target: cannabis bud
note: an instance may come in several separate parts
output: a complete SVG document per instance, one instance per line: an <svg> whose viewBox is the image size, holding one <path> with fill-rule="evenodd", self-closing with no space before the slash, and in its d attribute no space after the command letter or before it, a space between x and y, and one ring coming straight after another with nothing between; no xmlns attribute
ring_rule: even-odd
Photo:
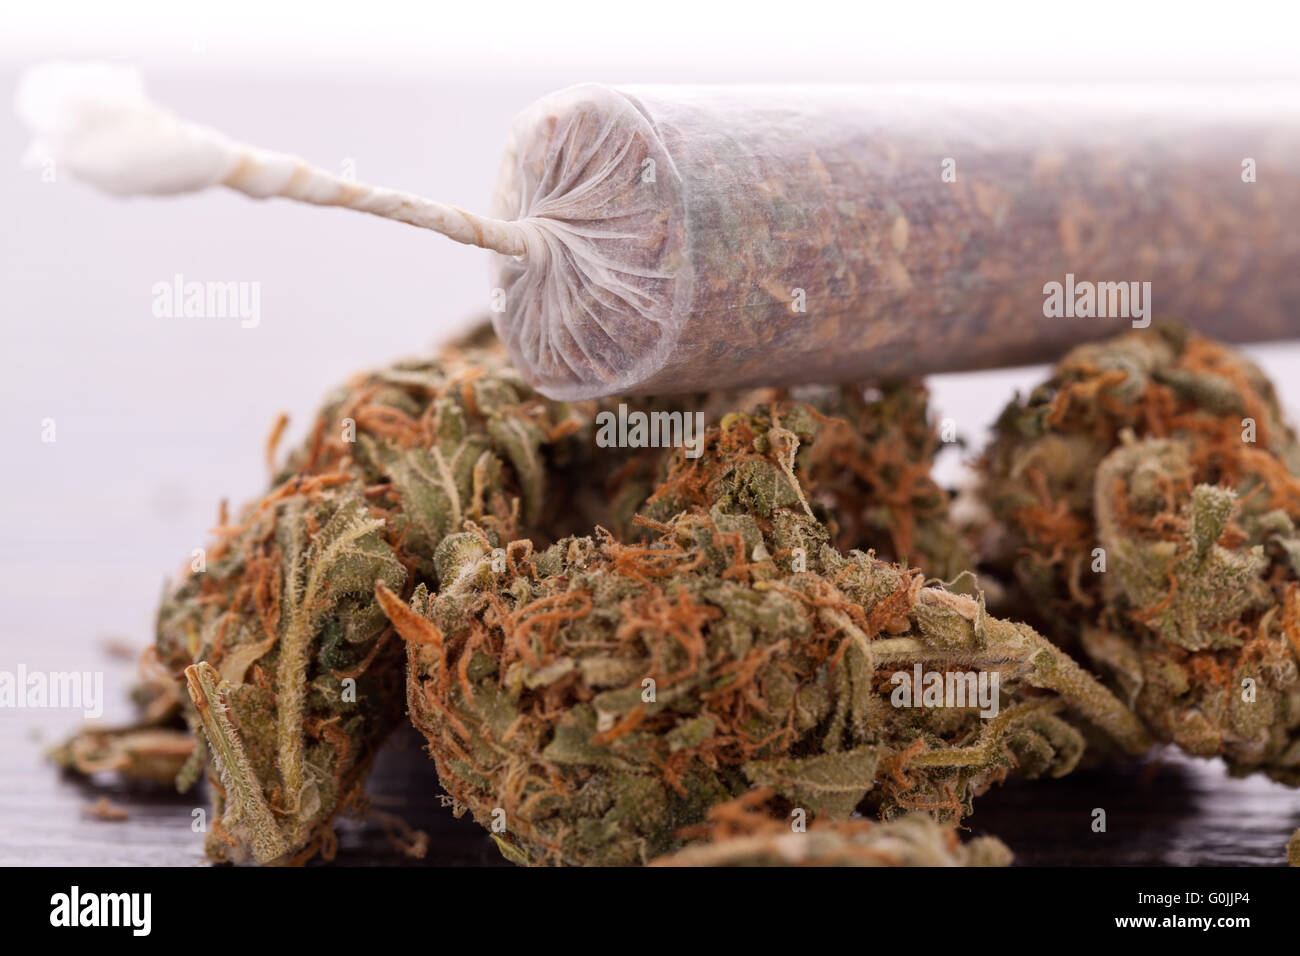
<svg viewBox="0 0 1300 956"><path fill-rule="evenodd" d="M974 559L949 515L949 495L931 477L936 452L944 445L929 418L927 389L918 382L899 382L870 388L860 385L714 392L665 398L613 399L576 404L581 424L547 456L555 475L555 491L541 527L550 541L600 525L625 542L645 533L635 520L649 506L660 515L709 502L708 477L699 460L705 428L736 414L753 414L765 408L783 409L796 417L801 440L789 463L815 516L829 529L831 543L841 550L868 549L947 581L972 568ZM653 445L625 442L611 448L600 440L600 422L643 415ZM686 424L694 447L683 450L661 439L662 423Z"/></svg>
<svg viewBox="0 0 1300 956"><path fill-rule="evenodd" d="M225 523L204 559L165 596L158 618L157 657L188 690L187 717L200 746L178 783L186 788L205 766L214 790L214 818L206 847L213 859L291 862L334 849L331 822L340 811L364 805L362 785L378 746L402 718L404 652L374 599L375 582L397 589L410 579L437 585L434 553L446 535L472 525L487 548L504 543L541 510L546 472L541 449L565 432L567 407L538 399L504 363L498 350L452 347L435 360L406 362L360 377L328 399L302 448L294 452L269 493L249 506L235 524Z"/></svg>
<svg viewBox="0 0 1300 956"><path fill-rule="evenodd" d="M951 832L979 794L1008 776L1065 775L1098 736L1136 753L1149 741L1129 709L1029 626L990 616L966 569L972 562L929 470L938 446L921 385L815 388L560 404L537 397L479 332L430 360L402 362L357 378L331 396L264 496L219 527L217 540L164 597L154 652L195 741L167 767L123 756L130 734L83 742L76 759L172 773L183 790L206 770L215 807L206 850L213 859L285 864L335 852L334 818L365 809L364 782L378 747L409 709L452 799L490 830L507 857L520 863L637 864L674 854L723 860L1005 863L1004 847L976 841L963 849ZM599 443L610 416L634 414L652 423L690 415L697 429L689 442ZM793 845L763 824L807 817L807 842ZM870 826L854 812L876 813L886 822Z"/></svg>
<svg viewBox="0 0 1300 956"><path fill-rule="evenodd" d="M1300 444L1282 417L1273 387L1254 364L1217 343L1172 326L1075 349L1055 368L1049 381L1005 410L984 461L983 497L993 517L991 564L1014 579L1029 602L1052 611L1037 622L1062 644L1076 644L1106 673L1154 735L1199 756L1222 756L1237 775L1259 770L1287 784L1300 786ZM1292 861L1300 862L1299 838L1292 840Z"/></svg>
<svg viewBox="0 0 1300 956"><path fill-rule="evenodd" d="M728 417L708 432L700 458L677 457L639 520L650 539L627 545L605 532L562 540L538 553L527 540L511 543L503 570L477 532L449 535L435 552L439 591L417 586L407 603L382 582L375 590L380 604L408 645L408 713L427 739L444 788L494 834L507 857L528 863L621 864L644 862L682 847L679 829L705 820L710 808L760 785L816 818L843 819L862 803L887 815L922 808L951 821L969 812L971 798L1010 773L1060 775L1072 769L1085 744L1066 714L1092 723L1135 751L1148 743L1129 712L1063 654L1026 627L988 617L980 600L927 585L920 572L832 547L793 471L802 433L811 441L816 415L797 407ZM965 701L953 709L891 706L890 673L911 664L999 672L998 715L987 720Z"/></svg>

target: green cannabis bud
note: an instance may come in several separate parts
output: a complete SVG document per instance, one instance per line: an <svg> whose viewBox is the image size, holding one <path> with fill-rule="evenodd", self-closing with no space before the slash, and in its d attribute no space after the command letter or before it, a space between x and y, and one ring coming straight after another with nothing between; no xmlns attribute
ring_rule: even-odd
<svg viewBox="0 0 1300 956"><path fill-rule="evenodd" d="M206 772L214 799L207 854L220 862L294 863L335 853L334 819L366 810L364 783L377 750L408 709L452 798L491 831L506 857L521 863L638 864L680 852L731 861L941 862L963 864L1006 862L999 844L958 845L951 833L978 795L1008 776L1063 776L1097 736L1133 753L1149 745L1145 730L1118 699L1029 627L989 615L968 571L973 561L950 516L948 496L929 475L939 442L920 385L838 386L559 404L534 394L480 331L427 360L405 361L358 377L331 395L264 495L218 529L216 541L163 598L154 653L192 737L155 738L161 719L74 741L55 757L74 769L176 779L183 790ZM805 813L810 843L700 843L703 830L740 800L757 827L758 800L769 821ZM597 440L615 415L658 424L691 422L682 442ZM873 812L887 822L869 826L856 812Z"/></svg>
<svg viewBox="0 0 1300 956"><path fill-rule="evenodd" d="M974 558L949 516L949 496L931 477L935 456L943 444L929 418L928 391L917 381L870 387L852 385L718 392L662 398L613 399L575 404L581 425L550 456L557 488L541 528L550 541L598 525L626 542L645 535L635 521L650 499L661 513L706 503L710 491L690 463L697 460L699 434L691 433L698 446L686 454L664 442L655 447L602 447L597 438L601 415L644 414L654 428L655 416L697 416L700 432L734 414L749 414L765 408L795 409L805 439L790 464L818 520L825 524L837 549L869 549L946 581L973 567Z"/></svg>
<svg viewBox="0 0 1300 956"><path fill-rule="evenodd" d="M972 798L1013 771L1028 776L1069 773L1085 745L1071 717L1089 722L1134 752L1148 743L1129 711L1055 647L1024 626L988 617L980 600L926 584L921 572L832 547L794 472L800 444L814 439L819 417L805 405L733 416L708 430L701 457L674 456L666 483L650 496L638 524L653 533L647 541L624 544L605 532L562 540L537 553L527 540L508 545L504 569L477 532L448 535L434 554L440 590L416 586L407 603L381 582L376 596L408 647L408 710L427 740L444 788L493 833L506 856L520 863L637 864L680 848L679 829L705 820L710 808L760 785L816 818L843 819L862 803L887 816L920 808L952 822L969 812ZM982 720L978 706L893 706L891 673L912 665L999 673L996 715Z"/></svg>
<svg viewBox="0 0 1300 956"><path fill-rule="evenodd" d="M750 457L724 445L737 431L712 429L706 475L666 441L654 447L603 447L595 440L601 413L692 415L704 440L704 423L788 394L771 390L564 404L538 397L513 372L491 334L481 329L428 360L406 361L360 376L328 396L301 446L290 453L265 497L248 505L235 523L223 517L216 541L168 593L159 612L156 650L171 708L166 718L152 706L136 726L78 736L51 755L65 767L87 773L109 769L131 778L175 781L184 791L206 770L215 804L206 850L213 860L288 863L335 851L332 822L341 812L365 810L363 785L376 750L402 716L402 650L374 601L375 586L448 596L464 585L460 556L484 557L496 576L516 568L520 553L503 547L522 534L543 545L601 520L639 547L663 533L657 519L719 497L719 481ZM938 573L953 573L969 564L948 519L946 495L928 477L937 441L927 418L925 389L911 384L885 387L869 397L860 386L801 389L807 403L791 403L800 434L769 427L767 463L780 461L778 497L759 510L799 503L813 550L830 538L900 554ZM708 793L695 816L732 791ZM166 725L182 712L191 734Z"/></svg>
<svg viewBox="0 0 1300 956"><path fill-rule="evenodd" d="M341 811L363 807L362 785L378 747L402 718L404 652L374 599L375 582L399 589L407 580L439 584L433 555L447 534L471 527L487 549L508 542L542 507L546 477L543 448L566 433L568 407L537 398L503 361L499 349L449 348L437 360L404 362L357 378L326 401L304 446L293 453L270 493L247 507L237 523L222 527L201 568L191 570L165 597L158 616L158 659L188 690L187 718L201 746L179 781L183 789L206 767L214 794L214 816L206 846L212 859L269 863L298 862L318 852L331 856L335 845L331 822Z"/></svg>
<svg viewBox="0 0 1300 956"><path fill-rule="evenodd" d="M1300 443L1283 419L1273 387L1254 364L1217 343L1174 327L1156 328L1073 350L1026 400L1013 402L1000 417L995 440L983 459L982 497L992 516L990 564L1015 581L1029 603L1050 611L1036 622L1054 639L1082 650L1110 678L1154 735L1198 756L1222 756L1236 775L1257 771L1293 786L1300 784ZM1290 846L1292 862L1300 863L1299 837Z"/></svg>
<svg viewBox="0 0 1300 956"><path fill-rule="evenodd" d="M951 521L948 493L931 477L936 454L944 445L929 416L929 392L920 382L902 382L866 389L860 386L795 390L795 395L815 412L815 440L802 443L794 465L811 501L825 509L818 515L829 527L833 544L841 550L871 550L881 557L919 568L931 577L952 581L975 566L974 556Z"/></svg>
<svg viewBox="0 0 1300 956"><path fill-rule="evenodd" d="M954 827L942 825L926 813L913 813L877 824L861 818L804 821L795 813L784 813L771 799L771 789L760 788L709 809L707 823L681 831L679 835L690 840L685 848L650 861L650 866L860 866L993 867L1010 865L1012 852L995 837L979 837L962 845Z"/></svg>

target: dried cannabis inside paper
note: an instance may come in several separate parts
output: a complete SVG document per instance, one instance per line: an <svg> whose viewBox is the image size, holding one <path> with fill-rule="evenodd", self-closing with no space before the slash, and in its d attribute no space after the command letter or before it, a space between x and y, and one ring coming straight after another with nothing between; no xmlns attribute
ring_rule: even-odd
<svg viewBox="0 0 1300 956"><path fill-rule="evenodd" d="M708 500L656 516L653 496L642 523L656 533L648 543L622 544L606 533L562 540L538 554L527 540L510 544L504 572L479 534L449 535L436 553L440 591L416 587L408 605L382 583L376 588L380 603L408 645L408 707L413 722L425 733L444 788L495 833L505 855L520 862L622 864L643 862L679 847L678 829L704 820L710 807L760 785L818 818L844 818L864 800L886 815L922 808L950 821L969 813L971 798L1013 771L1029 776L1068 773L1084 749L1083 737L1066 716L1085 718L1134 752L1148 744L1131 713L1064 655L1026 627L987 617L981 601L926 584L923 576L856 551L845 555L830 546L793 471L801 425L816 418L807 407L779 419L769 414L733 415L709 432L701 459L677 459L670 472ZM1001 673L999 715L982 721L976 707L933 709L889 706L890 672L916 663Z"/></svg>
<svg viewBox="0 0 1300 956"><path fill-rule="evenodd" d="M817 820L798 830L790 821L791 812L772 799L772 791L762 787L710 809L707 823L685 829L678 834L691 841L685 848L650 861L652 866L1009 866L1013 854L995 837L981 837L962 845L954 827L942 825L925 813L913 813L878 824L859 818L836 820Z"/></svg>
<svg viewBox="0 0 1300 956"><path fill-rule="evenodd" d="M1120 95L832 87L768 88L659 86L618 88L585 83L546 96L515 117L493 200L491 227L519 233L519 243L492 256L501 308L492 318L515 363L543 393L565 399L757 385L836 382L1053 359L1067 347L1149 318L1150 296L1082 322L1043 322L1044 279L1141 275L1161 290L1162 306L1230 336L1258 329L1273 337L1295 333L1300 237L1290 226L1300 208L1300 177L1292 168L1300 133L1294 102L1257 94L1218 103L1132 89ZM1224 141L1248 141L1261 173L1248 189L1221 156Z"/></svg>
<svg viewBox="0 0 1300 956"><path fill-rule="evenodd" d="M1261 88L1218 96L1147 88L1118 91L822 86L608 86L585 82L546 96L515 116L488 216L344 177L295 156L242 143L163 108L149 99L138 71L105 63L46 62L23 73L14 106L34 135L33 154L114 195L172 195L223 186L263 200L274 196L391 218L493 251L493 321L516 366L541 393L564 400L782 384L822 384L1051 359L1066 347L1150 318L1150 287L1160 288L1163 307L1224 335L1260 339L1293 336L1297 330L1300 181L1300 110L1288 92ZM1144 282L1124 282L1082 322L1042 322L1044 278L1126 276L1136 267ZM1225 141L1251 144L1240 174L1223 155Z"/></svg>
<svg viewBox="0 0 1300 956"><path fill-rule="evenodd" d="M1174 326L1078 348L1061 361L1047 382L1005 410L984 461L983 497L992 515L990 563L1017 582L1030 604L1049 610L1038 623L1059 642L1075 642L1111 678L1153 733L1197 756L1222 756L1236 775L1258 770L1292 786L1300 785L1300 442L1281 414L1274 389L1256 366L1227 348ZM1291 862L1300 864L1300 834L1290 845Z"/></svg>

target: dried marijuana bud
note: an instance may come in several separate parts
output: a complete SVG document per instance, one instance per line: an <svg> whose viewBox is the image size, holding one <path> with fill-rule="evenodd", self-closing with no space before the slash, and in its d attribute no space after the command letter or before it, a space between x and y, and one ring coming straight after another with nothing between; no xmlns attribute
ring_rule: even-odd
<svg viewBox="0 0 1300 956"><path fill-rule="evenodd" d="M947 497L928 477L937 439L927 419L925 390L917 384L889 386L870 396L858 386L799 389L800 403L774 390L566 404L540 398L522 383L484 327L429 361L406 361L356 378L327 398L302 446L291 452L267 495L247 507L237 523L223 518L217 541L166 596L159 615L157 651L175 714L181 708L198 741L152 717L124 730L80 736L54 755L66 766L191 783L206 769L214 789L214 820L206 848L213 859L294 862L334 848L331 820L341 811L364 809L363 783L376 749L401 717L400 651L374 601L374 587L447 597L465 586L464 557L485 558L495 579L533 560L508 542L524 534L541 546L599 522L616 527L631 549L651 547L666 527L658 517L732 503L740 515L796 505L813 550L823 545L828 531L839 545L878 548L947 575L967 565L947 518ZM690 447L610 447L595 440L601 415L621 408L639 415L691 415L699 431ZM781 426L768 421L759 440L738 410L759 410L777 399ZM749 480L753 491L775 475L777 497L770 502L724 490ZM729 417L734 427L705 431L703 422ZM730 792L709 792L693 818ZM284 428L282 420L273 431L268 458ZM890 587L920 579L903 573Z"/></svg>
<svg viewBox="0 0 1300 956"><path fill-rule="evenodd" d="M634 518L648 510L664 514L710 501L709 462L699 460L699 445L685 453L664 443L658 447L601 447L596 432L602 415L645 415L654 431L658 417L697 415L700 431L734 415L774 408L780 417L797 419L800 443L790 465L817 519L826 525L836 548L870 550L945 580L955 578L974 565L973 557L950 519L948 494L930 477L935 457L942 444L929 417L927 389L917 381L868 388L861 385L722 392L661 398L614 399L578 404L582 426L550 456L559 488L551 497L566 502L543 522L551 540L594 526L602 526L626 543L645 534ZM715 453L714 462L728 459Z"/></svg>
<svg viewBox="0 0 1300 956"><path fill-rule="evenodd" d="M981 837L962 845L954 827L946 827L925 813L914 813L878 824L863 819L817 820L804 826L772 806L770 789L760 788L710 809L707 823L684 830L679 835L693 841L683 849L651 861L651 866L1007 866L1012 860L1011 850L994 837Z"/></svg>
<svg viewBox="0 0 1300 956"><path fill-rule="evenodd" d="M903 382L867 389L852 387L796 390L795 395L818 414L816 433L802 440L795 468L812 501L822 503L835 546L841 550L874 550L879 556L920 568L929 576L952 581L974 566L974 558L950 519L948 493L937 484L931 474L937 452L944 446L929 415L929 392L921 382Z"/></svg>
<svg viewBox="0 0 1300 956"><path fill-rule="evenodd" d="M342 474L341 481L308 480L295 491L263 502L240 527L225 532L209 556L208 569L183 582L164 602L159 617L158 647L164 660L183 673L193 705L191 715L215 792L209 856L237 861L249 856L262 863L292 861L300 855L332 850L330 820L358 794L375 749L402 716L393 696L397 669L384 622L368 598L376 577L399 586L408 573L384 535L384 520L371 516L362 484Z"/></svg>
<svg viewBox="0 0 1300 956"><path fill-rule="evenodd" d="M1135 752L1147 746L1145 736L1128 710L1059 651L1026 627L990 618L980 600L928 585L921 573L831 546L793 470L801 435L817 418L806 406L775 414L733 415L709 431L701 458L678 457L640 522L655 533L650 541L625 545L606 533L560 541L538 554L527 540L510 544L502 570L481 538L470 532L446 537L435 555L441 590L416 587L408 605L382 583L376 595L408 647L408 708L413 721L425 734L445 789L494 833L507 856L522 863L637 864L680 847L678 829L703 821L711 807L760 785L817 818L842 819L864 802L887 816L922 808L950 821L970 812L970 799L1011 772L1061 775L1074 767L1085 742L1067 716L1086 719ZM999 673L996 716L982 720L979 706L891 707L891 672L914 665Z"/></svg>
<svg viewBox="0 0 1300 956"><path fill-rule="evenodd" d="M406 362L360 377L328 399L305 446L294 453L269 494L247 508L239 522L223 527L200 568L185 576L165 598L158 616L158 658L189 691L187 716L201 747L179 782L185 787L205 764L214 789L214 820L206 847L213 859L294 862L334 848L331 820L341 811L363 805L362 784L378 746L402 717L403 650L373 598L376 581L396 589L408 581L442 587L433 556L446 535L466 529L488 550L505 543L542 508L546 468L541 450L566 432L568 408L537 398L502 361L499 351L452 347L435 360Z"/></svg>
<svg viewBox="0 0 1300 956"><path fill-rule="evenodd" d="M1300 445L1282 416L1273 387L1254 364L1208 339L1169 326L1074 350L1056 367L1049 381L1005 410L984 461L983 497L995 521L993 564L1020 586L1030 603L1049 610L1038 623L1063 644L1074 642L1108 675L1155 735L1199 756L1223 756L1234 774L1261 771L1292 786L1300 785ZM1291 861L1300 863L1300 840L1292 840Z"/></svg>
<svg viewBox="0 0 1300 956"><path fill-rule="evenodd" d="M929 477L937 442L922 386L836 387L562 404L537 397L479 334L429 360L404 362L358 377L328 398L302 446L291 453L267 494L247 507L163 600L155 651L196 739L167 766L149 764L129 746L156 725L77 745L65 763L172 774L184 789L206 770L215 796L208 854L218 860L286 863L334 853L334 817L365 808L363 784L378 747L401 718L404 697L452 797L493 830L504 853L518 862L640 863L681 849L715 808L760 787L771 810L807 812L816 827L816 859L877 857L887 841L899 860L956 859L948 838L909 822L871 836L848 816L859 807L889 819L920 810L950 826L970 812L973 798L1007 775L1068 774L1084 751L1084 733L1103 733L1131 752L1146 747L1145 733L1124 706L1030 628L988 616L982 598L947 591L925 573L957 577L971 562L950 521L947 496ZM691 417L697 431L683 447L599 443L596 430L613 412ZM913 670L972 679L970 700L901 702L894 689ZM595 519L616 529L574 538Z"/></svg>
<svg viewBox="0 0 1300 956"><path fill-rule="evenodd" d="M390 527L428 571L433 550L445 534L462 529L463 521L472 521L494 538L510 538L522 526L536 527L557 488L552 476L555 447L585 423L581 408L545 399L528 388L510 365L485 325L440 351L435 358L405 361L358 377L327 397L304 446L293 452L275 480L278 485L302 475L349 471L387 506Z"/></svg>

